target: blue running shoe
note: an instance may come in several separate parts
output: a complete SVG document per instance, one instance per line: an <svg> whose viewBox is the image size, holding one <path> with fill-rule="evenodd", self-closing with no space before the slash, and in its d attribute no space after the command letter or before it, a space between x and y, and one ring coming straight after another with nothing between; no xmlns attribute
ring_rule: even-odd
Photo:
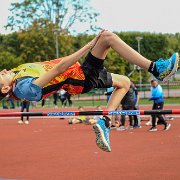
<svg viewBox="0 0 180 180"><path fill-rule="evenodd" d="M170 58L166 60L162 59L159 59L159 60L155 62L157 71L159 74L158 78L157 76L156 78L161 81L168 81L172 75L174 75L176 72L178 67L179 57L178 53L174 53Z"/></svg>
<svg viewBox="0 0 180 180"><path fill-rule="evenodd" d="M93 130L94 129L96 136L96 143L98 147L104 151L109 152L111 152L109 137L110 132L110 128L107 128L105 125L105 121L101 119L93 126Z"/></svg>

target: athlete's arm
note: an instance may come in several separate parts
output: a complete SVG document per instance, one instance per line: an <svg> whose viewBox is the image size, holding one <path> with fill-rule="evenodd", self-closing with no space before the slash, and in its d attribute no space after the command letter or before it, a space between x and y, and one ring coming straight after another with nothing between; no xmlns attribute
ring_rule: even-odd
<svg viewBox="0 0 180 180"><path fill-rule="evenodd" d="M100 36L103 31L102 32L97 35L99 36L97 36L91 41L79 50L72 54L68 56L62 58L62 60L52 69L40 77L34 80L33 83L34 84L39 85L37 86L43 87L60 74L67 70L67 69L75 63L88 52L93 48Z"/></svg>

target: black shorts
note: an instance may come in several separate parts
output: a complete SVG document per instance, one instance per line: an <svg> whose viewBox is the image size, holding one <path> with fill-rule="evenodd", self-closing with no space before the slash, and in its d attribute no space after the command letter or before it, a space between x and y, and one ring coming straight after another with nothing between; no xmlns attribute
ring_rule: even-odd
<svg viewBox="0 0 180 180"><path fill-rule="evenodd" d="M90 53L89 53L85 59L85 60L81 66L85 76L84 87L83 92L81 93L85 93L89 91L94 88L107 88L112 87L112 77L110 73L108 72L107 71L103 64L104 62L104 60L99 59L95 57Z"/></svg>

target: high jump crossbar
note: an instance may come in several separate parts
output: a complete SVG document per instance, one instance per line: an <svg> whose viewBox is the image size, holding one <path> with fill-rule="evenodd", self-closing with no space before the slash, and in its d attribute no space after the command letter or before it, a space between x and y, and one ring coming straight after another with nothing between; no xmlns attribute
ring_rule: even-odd
<svg viewBox="0 0 180 180"><path fill-rule="evenodd" d="M156 114L154 115L161 114L180 114L180 109L174 109L170 110L125 110L109 111L105 110L101 111L70 111L62 112L64 111L56 112L0 112L0 117L10 117L27 116L60 116L58 117L67 116L75 116L98 115L151 115Z"/></svg>

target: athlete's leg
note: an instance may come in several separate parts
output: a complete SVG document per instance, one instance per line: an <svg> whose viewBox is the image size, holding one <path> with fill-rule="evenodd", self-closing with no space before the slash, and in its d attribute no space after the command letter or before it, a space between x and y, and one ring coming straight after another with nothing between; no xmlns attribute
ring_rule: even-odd
<svg viewBox="0 0 180 180"><path fill-rule="evenodd" d="M96 57L100 59L105 59L106 56L109 48L111 47L113 49L120 55L129 62L137 65L146 70L148 70L149 67L151 63L152 62L141 55L133 49L122 40L115 34L109 31L104 31L99 38L96 44L92 50L91 53Z"/></svg>
<svg viewBox="0 0 180 180"><path fill-rule="evenodd" d="M133 49L123 41L115 34L109 31L105 31L101 33L101 35L92 50L92 54L96 57L100 59L105 59L107 52L110 47L113 49L120 55L130 63L135 64L139 66L145 70L147 70L155 76L158 80L162 81L166 81L173 75L174 75L177 70L178 66L179 57L178 53L174 53L170 58L166 60L160 59L158 61L154 62L151 61L141 55Z"/></svg>
<svg viewBox="0 0 180 180"><path fill-rule="evenodd" d="M130 86L130 81L128 77L121 75L111 73L112 79L113 84L112 84L115 88L108 102L107 109L110 110L116 110L121 102L122 99L128 91Z"/></svg>
<svg viewBox="0 0 180 180"><path fill-rule="evenodd" d="M107 109L110 110L116 110L121 102L122 99L129 89L130 85L130 80L125 76L115 74L111 74L112 78L112 86L116 87L112 94L109 101L108 102ZM111 120L111 116L105 116L97 122L93 127L96 135L96 143L98 147L105 151L109 152L111 151L110 144L109 136L110 132Z"/></svg>

